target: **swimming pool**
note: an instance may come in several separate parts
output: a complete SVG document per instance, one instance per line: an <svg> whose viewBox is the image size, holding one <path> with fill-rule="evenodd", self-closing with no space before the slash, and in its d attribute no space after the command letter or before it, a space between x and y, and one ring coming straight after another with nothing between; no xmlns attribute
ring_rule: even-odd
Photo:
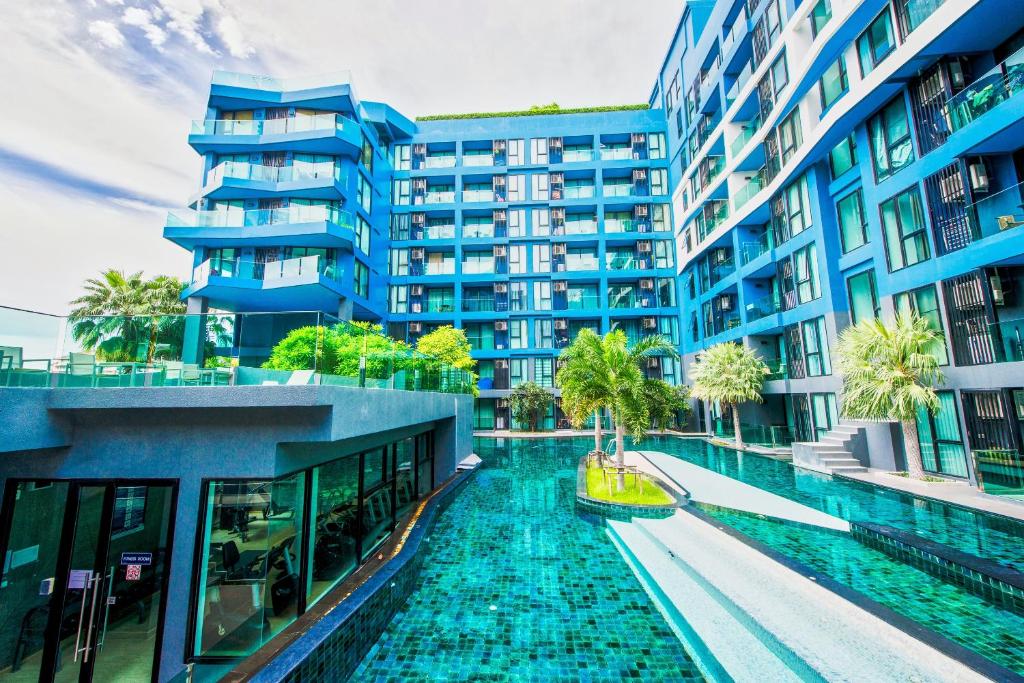
<svg viewBox="0 0 1024 683"><path fill-rule="evenodd" d="M589 523L575 513L576 466L579 457L589 450L586 440L523 439L519 440L476 440L476 451L485 464L437 521L428 543L423 568L412 595L353 675L351 680L450 681L540 680L544 681L703 680L699 671L609 539L602 524Z"/></svg>
<svg viewBox="0 0 1024 683"><path fill-rule="evenodd" d="M598 525L590 524L574 512L575 462L593 446L591 437L574 439L476 439L476 449L485 466L437 521L417 587L406 605L360 665L352 680L393 679L402 680L530 680L686 680L702 676ZM1024 673L1024 618L865 546L845 535L790 525L725 510L707 510L713 517L857 590L921 624L1013 670ZM658 450L843 518L888 524L1019 569L1024 569L1024 524L914 497L865 484L807 472L780 461L719 447L698 439L650 437L638 448Z"/></svg>

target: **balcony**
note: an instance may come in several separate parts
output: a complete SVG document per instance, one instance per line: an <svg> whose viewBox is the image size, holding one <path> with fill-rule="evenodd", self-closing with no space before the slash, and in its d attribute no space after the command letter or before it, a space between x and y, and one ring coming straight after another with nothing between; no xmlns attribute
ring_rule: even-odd
<svg viewBox="0 0 1024 683"><path fill-rule="evenodd" d="M320 310L337 309L340 296L351 296L351 289L336 261L316 255L259 263L238 259L227 261L205 261L193 269L192 282L184 291L183 296L205 296L215 305L229 300L236 308L275 311L298 310L300 304Z"/></svg>
<svg viewBox="0 0 1024 683"><path fill-rule="evenodd" d="M193 205L201 198L214 199L223 198L238 199L263 197L269 192L287 193L290 197L307 198L338 199L347 184L347 174L343 173L340 165L332 162L314 163L303 163L286 166L267 166L245 162L225 161L208 171L204 188L190 200Z"/></svg>
<svg viewBox="0 0 1024 683"><path fill-rule="evenodd" d="M422 196L422 201L417 203L430 205L435 204L450 204L456 202L458 193L452 190L443 190L439 191L429 190Z"/></svg>
<svg viewBox="0 0 1024 683"><path fill-rule="evenodd" d="M935 225L940 249L947 253L957 251L977 242L1024 226L1024 183L1019 183L998 192L993 193L981 200L964 206L962 211L950 216L941 218L933 213L932 217Z"/></svg>
<svg viewBox="0 0 1024 683"><path fill-rule="evenodd" d="M489 167L495 165L494 155L490 152L481 154L471 153L467 151L463 155L463 167Z"/></svg>
<svg viewBox="0 0 1024 683"><path fill-rule="evenodd" d="M761 116L759 115L742 126L740 134L734 139L730 145L731 158L735 159L746 146L749 141L756 135L762 124Z"/></svg>
<svg viewBox="0 0 1024 683"><path fill-rule="evenodd" d="M603 197L627 197L633 194L634 184L627 180L623 182L615 182L605 181L603 185Z"/></svg>
<svg viewBox="0 0 1024 683"><path fill-rule="evenodd" d="M989 324L989 334L995 349L995 357L998 362L1017 362L1024 361L1024 318L1017 318Z"/></svg>
<svg viewBox="0 0 1024 683"><path fill-rule="evenodd" d="M193 120L188 143L200 154L211 152L280 151L288 150L305 153L343 154L355 158L360 154L362 145L362 133L358 124L338 114L326 113L264 120Z"/></svg>
<svg viewBox="0 0 1024 683"><path fill-rule="evenodd" d="M424 230L423 234L425 239L435 240L446 239L454 239L455 235L455 224L437 224L435 225L428 225Z"/></svg>
<svg viewBox="0 0 1024 683"><path fill-rule="evenodd" d="M702 241L720 225L728 219L729 215L729 205L727 201L716 200L708 203L703 208L701 213L696 216L695 222L697 230L698 239Z"/></svg>
<svg viewBox="0 0 1024 683"><path fill-rule="evenodd" d="M717 263L709 264L708 269L708 286L713 287L735 272L735 265L733 256L727 258Z"/></svg>
<svg viewBox="0 0 1024 683"><path fill-rule="evenodd" d="M164 237L184 248L191 250L198 246L253 246L277 244L286 237L290 246L317 247L352 247L352 231L355 225L352 213L327 206L292 205L284 208L257 210L225 210L203 211L177 210L169 212L164 231Z"/></svg>
<svg viewBox="0 0 1024 683"><path fill-rule="evenodd" d="M600 157L602 161L619 160L632 160L632 147L628 144L622 144L624 145L606 146L602 145L600 149Z"/></svg>
<svg viewBox="0 0 1024 683"><path fill-rule="evenodd" d="M1009 58L986 73L948 100L942 109L951 132L956 132L1024 90L1024 47Z"/></svg>
<svg viewBox="0 0 1024 683"><path fill-rule="evenodd" d="M650 228L649 222L632 219L615 219L605 218L605 233L612 233L643 232L648 232Z"/></svg>
<svg viewBox="0 0 1024 683"><path fill-rule="evenodd" d="M463 275L472 274L495 274L495 262L493 258L480 259L463 260L461 271Z"/></svg>
<svg viewBox="0 0 1024 683"><path fill-rule="evenodd" d="M606 268L609 270L633 270L642 269L646 263L643 259L632 255L621 255L608 253L606 256Z"/></svg>
<svg viewBox="0 0 1024 683"><path fill-rule="evenodd" d="M594 293L584 293L577 290L568 290L566 297L566 305L564 310L577 311L594 311L600 309L600 298L598 294Z"/></svg>
<svg viewBox="0 0 1024 683"><path fill-rule="evenodd" d="M465 189L462 194L462 199L463 203L482 202L495 202L495 195L492 189Z"/></svg>
<svg viewBox="0 0 1024 683"><path fill-rule="evenodd" d="M751 302L746 305L746 318L748 323L758 320L773 314L781 312L782 308L778 296L770 294L759 298Z"/></svg>
<svg viewBox="0 0 1024 683"><path fill-rule="evenodd" d="M454 275L455 271L455 264L454 259L446 259L439 261L429 261L422 264L422 274L427 276L448 275Z"/></svg>
<svg viewBox="0 0 1024 683"><path fill-rule="evenodd" d="M776 381L788 379L789 376L787 362L778 358L763 359L769 371L765 377L766 381Z"/></svg>
<svg viewBox="0 0 1024 683"><path fill-rule="evenodd" d="M744 266L768 251L771 247L771 240L768 232L765 232L754 240L748 241L741 244L741 261Z"/></svg>
<svg viewBox="0 0 1024 683"><path fill-rule="evenodd" d="M896 3L897 17L901 33L904 38L913 31L944 4L946 0L903 0Z"/></svg>
<svg viewBox="0 0 1024 683"><path fill-rule="evenodd" d="M594 152L593 148L588 146L584 147L579 147L565 146L563 153L562 163L572 163L589 162L594 160Z"/></svg>
<svg viewBox="0 0 1024 683"><path fill-rule="evenodd" d="M493 239L495 235L494 223L470 223L463 225L463 238L470 239L484 238Z"/></svg>
<svg viewBox="0 0 1024 683"><path fill-rule="evenodd" d="M464 298L462 304L462 312L503 312L508 310L508 306L507 302L501 301L497 301L493 298L479 297L481 298Z"/></svg>
<svg viewBox="0 0 1024 683"><path fill-rule="evenodd" d="M765 187L767 183L766 170L763 166L756 174L747 180L733 198L733 205L736 210L740 209Z"/></svg>
<svg viewBox="0 0 1024 683"><path fill-rule="evenodd" d="M456 166L456 159L454 154L448 154L444 155L429 155L424 158L423 168L433 169L438 168L452 168Z"/></svg>
<svg viewBox="0 0 1024 683"><path fill-rule="evenodd" d="M587 184L585 185L566 185L563 191L563 197L568 200L587 199L595 197L596 190L594 184Z"/></svg>

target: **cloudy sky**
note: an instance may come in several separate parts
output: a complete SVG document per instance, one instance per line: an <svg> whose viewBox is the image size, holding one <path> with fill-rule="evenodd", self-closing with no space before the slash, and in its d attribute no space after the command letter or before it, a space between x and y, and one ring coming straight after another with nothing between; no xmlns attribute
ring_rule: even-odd
<svg viewBox="0 0 1024 683"><path fill-rule="evenodd" d="M153 0L0 0L0 83L5 95L0 114L0 236L0 304L62 314L83 280L108 267L187 276L190 263L187 253L160 238L166 210L182 206L199 181L200 159L186 144L189 121L202 115L210 74L216 68L283 76L307 76L349 69L361 98L387 101L407 115L520 108L555 101L564 106L646 102L684 0L361 0Z"/></svg>

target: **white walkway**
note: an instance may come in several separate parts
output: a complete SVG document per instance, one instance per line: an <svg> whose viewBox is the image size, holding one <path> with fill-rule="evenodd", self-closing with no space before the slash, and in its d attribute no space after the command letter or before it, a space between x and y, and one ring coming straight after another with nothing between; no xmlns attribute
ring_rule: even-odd
<svg viewBox="0 0 1024 683"><path fill-rule="evenodd" d="M649 586L651 577L663 593L651 596L665 608L665 600L699 636L702 645L735 681L798 680L857 681L982 681L987 679L938 650L914 638L694 516L681 511L666 520L635 520L631 523L609 522L611 536L627 548L626 561L644 568L637 576Z"/></svg>
<svg viewBox="0 0 1024 683"><path fill-rule="evenodd" d="M661 452L651 451L626 451L626 464L632 464L663 479L667 478L687 492L691 500L777 518L849 532L850 525L847 521L736 480Z"/></svg>

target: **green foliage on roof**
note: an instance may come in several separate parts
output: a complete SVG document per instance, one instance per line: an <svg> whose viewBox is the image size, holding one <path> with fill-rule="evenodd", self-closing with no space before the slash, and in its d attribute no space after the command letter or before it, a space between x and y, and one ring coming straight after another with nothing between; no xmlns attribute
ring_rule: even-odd
<svg viewBox="0 0 1024 683"><path fill-rule="evenodd" d="M494 118L528 116L571 114L620 111L646 110L650 108L648 104L635 104L569 108L563 109L555 102L544 105L534 105L525 110L494 112L478 112L459 114L445 114L418 116L416 121L449 120L485 118Z"/></svg>

